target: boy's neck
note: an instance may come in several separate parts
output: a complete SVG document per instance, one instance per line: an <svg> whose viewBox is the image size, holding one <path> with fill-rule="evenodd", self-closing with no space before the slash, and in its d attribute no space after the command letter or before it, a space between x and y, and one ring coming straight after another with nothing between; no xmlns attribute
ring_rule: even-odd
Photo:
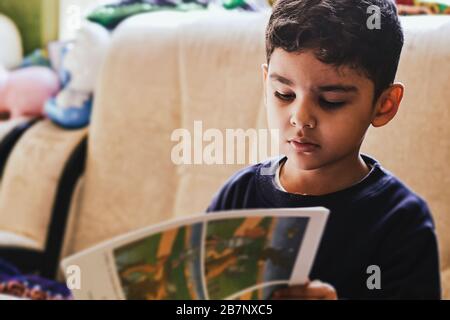
<svg viewBox="0 0 450 320"><path fill-rule="evenodd" d="M312 170L304 170L293 167L293 162L287 159L280 171L280 183L287 192L306 195L323 195L335 192L349 187L359 182L368 174L370 170L369 166L365 163L358 151L356 154L352 154L338 161L320 168Z"/></svg>

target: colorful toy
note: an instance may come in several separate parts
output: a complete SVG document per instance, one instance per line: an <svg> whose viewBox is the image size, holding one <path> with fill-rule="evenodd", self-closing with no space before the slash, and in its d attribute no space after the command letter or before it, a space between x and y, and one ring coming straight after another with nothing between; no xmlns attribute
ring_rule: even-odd
<svg viewBox="0 0 450 320"><path fill-rule="evenodd" d="M63 72L68 74L68 81L63 89L55 98L48 100L45 106L45 112L50 119L55 123L65 128L74 129L86 126L89 122L92 107L93 95L98 74L106 53L110 40L109 32L103 27L95 23L90 22L86 22L78 33L75 40L67 50L62 62L62 66Z"/></svg>
<svg viewBox="0 0 450 320"><path fill-rule="evenodd" d="M58 92L60 87L58 77L51 69L38 66L15 70L10 72L0 65L0 113L8 113L11 119L23 116L42 116L45 102L47 100Z"/></svg>
<svg viewBox="0 0 450 320"><path fill-rule="evenodd" d="M22 62L19 67L24 68L34 66L38 66L51 67L51 66L47 51L42 49L37 49L30 53L29 55L25 56Z"/></svg>

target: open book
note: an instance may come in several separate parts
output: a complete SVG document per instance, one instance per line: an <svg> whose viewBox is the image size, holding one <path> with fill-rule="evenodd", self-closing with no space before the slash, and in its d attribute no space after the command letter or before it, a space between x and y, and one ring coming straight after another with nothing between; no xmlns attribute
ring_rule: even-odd
<svg viewBox="0 0 450 320"><path fill-rule="evenodd" d="M162 224L141 229L113 239L64 259L61 264L65 275L67 269L74 266L80 270L80 288L72 289L75 299L269 299L274 289L287 285L304 283L308 278L328 215L328 210L321 207L314 208L260 209L215 212L170 221Z"/></svg>

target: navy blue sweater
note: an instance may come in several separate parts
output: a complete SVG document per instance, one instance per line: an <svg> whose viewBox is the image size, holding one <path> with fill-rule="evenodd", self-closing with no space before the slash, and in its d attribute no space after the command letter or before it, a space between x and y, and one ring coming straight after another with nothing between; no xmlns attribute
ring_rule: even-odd
<svg viewBox="0 0 450 320"><path fill-rule="evenodd" d="M334 286L339 298L358 299L439 299L441 295L437 241L432 217L426 203L376 161L366 155L362 155L365 162L372 167L370 173L360 182L346 189L325 195L317 196L292 194L279 190L274 180L276 164L284 161L286 157L280 157L240 170L230 178L214 197L206 212L250 208L281 208L322 206L329 209L330 213L318 251L310 275L310 280L318 279ZM367 280L374 273L366 269L372 265L379 266L381 273L381 289L368 289Z"/></svg>

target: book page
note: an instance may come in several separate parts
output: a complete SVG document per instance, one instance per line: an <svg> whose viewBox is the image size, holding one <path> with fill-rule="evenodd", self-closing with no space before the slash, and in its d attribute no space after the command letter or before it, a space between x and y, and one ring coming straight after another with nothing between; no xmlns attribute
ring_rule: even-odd
<svg viewBox="0 0 450 320"><path fill-rule="evenodd" d="M274 209L226 211L175 220L153 227L142 229L114 239L64 260L62 264L63 270L72 264L79 267L82 275L81 288L73 291L76 299L168 299L172 300L185 299L269 299L274 289L291 284L303 283L307 280L326 220L329 210L322 208L296 208L294 209Z"/></svg>

